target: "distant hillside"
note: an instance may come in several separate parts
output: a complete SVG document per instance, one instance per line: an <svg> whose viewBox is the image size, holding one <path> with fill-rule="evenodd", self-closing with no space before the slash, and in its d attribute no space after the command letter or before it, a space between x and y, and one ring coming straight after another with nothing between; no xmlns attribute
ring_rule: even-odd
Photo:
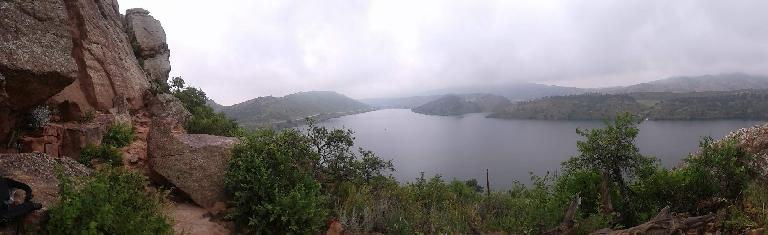
<svg viewBox="0 0 768 235"><path fill-rule="evenodd" d="M600 92L613 93L657 92L667 92L682 93L695 92L718 91L732 91L750 89L768 89L768 76L762 76L750 75L739 73L696 76L686 76L676 77L645 83L623 87L601 89Z"/></svg>
<svg viewBox="0 0 768 235"><path fill-rule="evenodd" d="M628 112L636 114L640 114L643 110L640 104L632 97L628 95L591 94L549 97L536 100L517 103L509 106L503 110L490 115L489 117L519 119L567 120L579 120L602 119L608 117L612 117L619 113Z"/></svg>
<svg viewBox="0 0 768 235"><path fill-rule="evenodd" d="M384 98L379 98L361 99L360 101L368 105L379 108L406 108L408 109L420 106L440 98L440 95L435 95L431 96L420 96L406 97Z"/></svg>
<svg viewBox="0 0 768 235"><path fill-rule="evenodd" d="M455 94L491 94L503 96L512 101L522 101L540 98L550 96L557 96L579 94L588 92L587 89L549 85L530 83L522 83L518 84L487 85L473 86L459 87L444 89L440 89L426 92L425 94L430 95Z"/></svg>
<svg viewBox="0 0 768 235"><path fill-rule="evenodd" d="M551 97L510 105L502 111L493 114L489 117L520 119L567 120L576 119L603 119L612 117L617 113L630 112L645 118L661 120L729 119L743 119L768 120L768 90L742 90L735 91L694 92L690 93L655 92L645 92L622 94L599 94L595 93L579 95Z"/></svg>
<svg viewBox="0 0 768 235"><path fill-rule="evenodd" d="M447 94L491 94L505 97L509 100L514 101L521 101L528 100L550 96L555 96L587 93L589 89L556 86L528 83L521 84L513 84L493 86L482 86L460 87L427 91L418 96L382 98L362 99L361 101L374 107L383 108L408 108L410 109L421 106L441 98Z"/></svg>
<svg viewBox="0 0 768 235"><path fill-rule="evenodd" d="M673 120L688 119L739 119L762 120L768 120L768 90L745 90L741 91L719 92L690 93L664 100L653 106L646 114L650 119L669 119Z"/></svg>
<svg viewBox="0 0 768 235"><path fill-rule="evenodd" d="M222 112L226 106L224 106L215 102L214 100L210 99L209 98L206 102L206 105L210 107L216 112Z"/></svg>
<svg viewBox="0 0 768 235"><path fill-rule="evenodd" d="M275 127L282 127L293 126L296 122L308 117L320 119L367 111L371 109L370 106L340 94L328 91L313 91L311 92L302 92L281 97L260 97L230 106L225 106L221 109L228 117L236 119L242 126L250 128L270 126Z"/></svg>
<svg viewBox="0 0 768 235"><path fill-rule="evenodd" d="M498 110L500 108L508 106L511 102L506 98L501 96L488 94L473 94L469 95L447 95L418 107L412 109L414 112L431 115L440 115L444 116L461 115L470 113L491 112Z"/></svg>

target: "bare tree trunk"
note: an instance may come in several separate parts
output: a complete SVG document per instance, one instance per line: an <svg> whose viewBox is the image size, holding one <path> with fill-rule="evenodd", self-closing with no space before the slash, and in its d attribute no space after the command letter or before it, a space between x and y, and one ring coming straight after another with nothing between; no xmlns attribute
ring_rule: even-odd
<svg viewBox="0 0 768 235"><path fill-rule="evenodd" d="M606 215L611 215L614 211L612 201L611 184L611 180L606 172L601 172L600 194L602 207L601 212Z"/></svg>
<svg viewBox="0 0 768 235"><path fill-rule="evenodd" d="M549 230L543 233L545 235L561 235L572 234L575 232L573 231L575 224L574 220L577 213L577 209L581 203L581 196L577 195L570 204L566 211L565 215L561 224L557 227Z"/></svg>

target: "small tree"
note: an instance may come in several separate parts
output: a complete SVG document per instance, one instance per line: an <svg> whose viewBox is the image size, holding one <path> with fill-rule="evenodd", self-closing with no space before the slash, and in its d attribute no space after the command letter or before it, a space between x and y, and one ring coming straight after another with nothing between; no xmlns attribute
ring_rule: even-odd
<svg viewBox="0 0 768 235"><path fill-rule="evenodd" d="M576 142L580 155L573 157L564 163L565 167L574 170L586 170L600 172L608 175L610 179L618 188L621 199L620 202L625 203L630 201L630 191L627 182L641 166L651 160L641 155L634 142L639 132L637 126L641 121L628 112L617 116L615 120L611 121L605 121L605 127L588 130L577 129L577 133L587 139ZM624 211L620 216L627 222L631 220L630 216L631 211L624 206Z"/></svg>

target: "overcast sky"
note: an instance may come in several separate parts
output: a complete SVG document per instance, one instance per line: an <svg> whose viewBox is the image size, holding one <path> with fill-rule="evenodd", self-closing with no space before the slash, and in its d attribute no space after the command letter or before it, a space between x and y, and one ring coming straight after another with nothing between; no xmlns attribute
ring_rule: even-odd
<svg viewBox="0 0 768 235"><path fill-rule="evenodd" d="M355 98L408 95L427 90L466 85L531 82L582 87L599 87L633 84L671 76L734 72L768 74L768 0L724 0L497 0L306 0L302 1L258 0L119 0L121 11L136 7L145 8L164 25L171 51L172 76L183 76L189 84L202 88L216 101L227 105L266 95L280 96L300 91L317 90L334 90Z"/></svg>

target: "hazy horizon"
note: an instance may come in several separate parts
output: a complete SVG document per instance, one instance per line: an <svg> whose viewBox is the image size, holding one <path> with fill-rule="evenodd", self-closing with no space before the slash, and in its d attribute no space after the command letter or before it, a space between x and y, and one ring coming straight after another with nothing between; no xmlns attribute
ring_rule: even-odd
<svg viewBox="0 0 768 235"><path fill-rule="evenodd" d="M677 76L729 73L768 74L768 69L763 64L768 58L768 27L763 24L768 18L761 10L768 8L768 2L754 0L737 2L705 1L584 1L564 0L540 1L482 1L436 0L414 1L395 0L343 1L337 0L316 2L294 1L251 1L239 0L219 1L212 5L209 1L180 1L118 0L122 11L137 7L146 9L164 25L171 51L172 76L182 76L190 85L202 88L213 99L222 104L229 105L262 96L281 96L302 91L331 90L356 98L405 96L424 91L469 85L531 83L589 88L628 85Z"/></svg>

